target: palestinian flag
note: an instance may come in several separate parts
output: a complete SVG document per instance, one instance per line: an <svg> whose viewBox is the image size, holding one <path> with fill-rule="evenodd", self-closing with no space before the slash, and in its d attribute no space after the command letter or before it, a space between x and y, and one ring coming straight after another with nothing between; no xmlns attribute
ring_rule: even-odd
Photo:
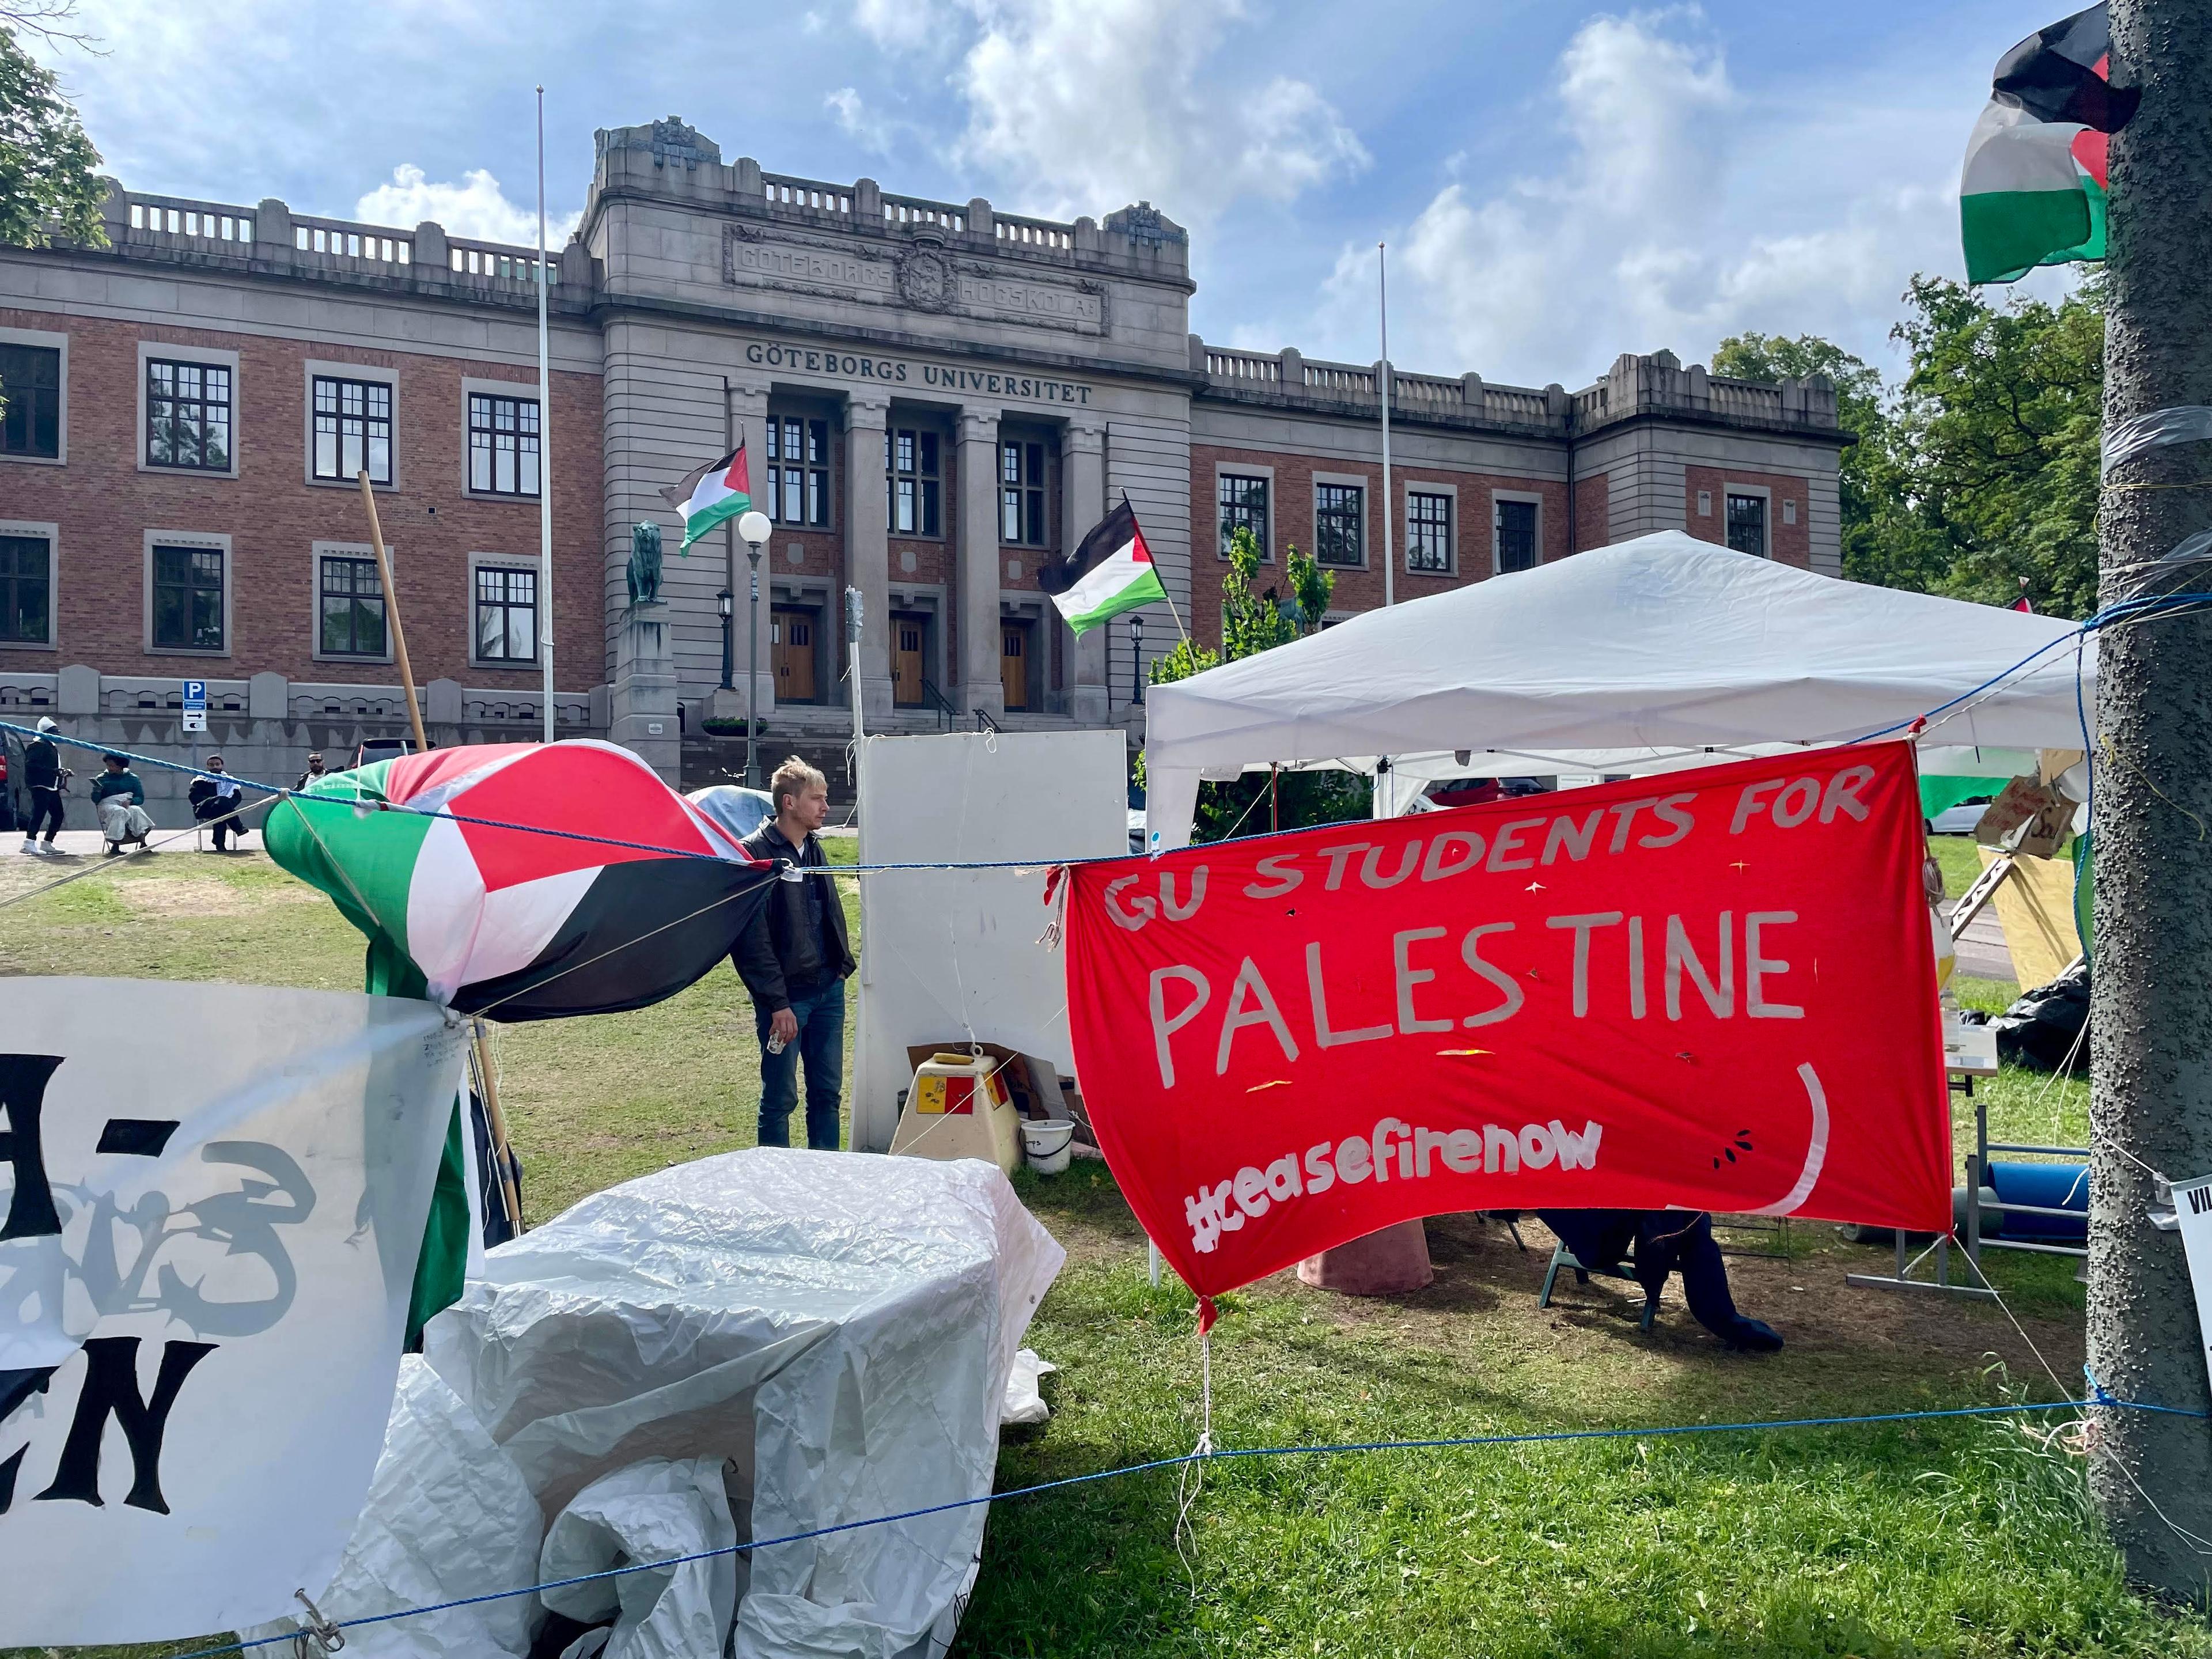
<svg viewBox="0 0 2212 1659"><path fill-rule="evenodd" d="M1970 139L1961 183L1961 228L1968 283L2014 281L2038 265L2104 258L2109 135L2124 126L2141 100L2139 89L2115 88L2108 82L2110 31L2107 5L2100 3L2045 28L2012 48L1996 66L1991 97Z"/></svg>
<svg viewBox="0 0 2212 1659"><path fill-rule="evenodd" d="M266 850L284 868L325 891L368 940L365 988L373 994L420 997L506 1020L548 1018L640 1008L681 991L726 957L768 896L771 872L629 751L600 742L474 745L398 757L326 777L281 801L264 826ZM456 1103L416 1267L406 1334L412 1348L427 1321L461 1296L475 1225L464 1109Z"/></svg>
<svg viewBox="0 0 2212 1659"><path fill-rule="evenodd" d="M1065 560L1050 562L1040 573L1039 581L1077 635L1123 612L1168 599L1131 507L1125 497Z"/></svg>
<svg viewBox="0 0 2212 1659"><path fill-rule="evenodd" d="M266 821L267 849L280 865L327 893L369 942L369 988L514 1021L619 1012L648 1006L681 991L725 958L767 896L771 872L628 750L592 740L554 744L471 745L405 756L327 777L283 802Z"/></svg>
<svg viewBox="0 0 2212 1659"><path fill-rule="evenodd" d="M677 484L661 491L662 496L684 517L684 533L678 552L686 553L690 545L714 528L750 510L749 473L743 442L721 459L696 469Z"/></svg>

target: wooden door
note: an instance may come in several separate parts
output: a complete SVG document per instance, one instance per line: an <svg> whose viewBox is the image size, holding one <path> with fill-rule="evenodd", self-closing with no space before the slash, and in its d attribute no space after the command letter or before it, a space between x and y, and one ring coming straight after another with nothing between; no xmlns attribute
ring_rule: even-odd
<svg viewBox="0 0 2212 1659"><path fill-rule="evenodd" d="M1011 710L1026 709L1029 706L1029 629L1027 624L1016 622L1002 623L1002 649L1001 669L1005 707Z"/></svg>
<svg viewBox="0 0 2212 1659"><path fill-rule="evenodd" d="M923 687L924 673L923 634L925 619L918 615L902 614L891 617L893 634L892 672L895 707L921 707L925 700Z"/></svg>
<svg viewBox="0 0 2212 1659"><path fill-rule="evenodd" d="M772 612L772 656L778 702L811 702L816 700L816 655L812 611L778 609Z"/></svg>

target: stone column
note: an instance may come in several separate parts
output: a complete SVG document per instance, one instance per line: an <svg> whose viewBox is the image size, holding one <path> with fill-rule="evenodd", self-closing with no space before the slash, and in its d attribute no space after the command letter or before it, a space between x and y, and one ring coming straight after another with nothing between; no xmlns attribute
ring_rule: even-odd
<svg viewBox="0 0 2212 1659"><path fill-rule="evenodd" d="M982 710L995 717L1004 713L1004 690L1000 661L1000 592L1001 574L999 505L998 410L963 408L960 422L957 582L961 674L960 706L964 714Z"/></svg>
<svg viewBox="0 0 2212 1659"><path fill-rule="evenodd" d="M1063 508L1063 553L1071 555L1084 536L1104 516L1103 425L1094 421L1077 421L1065 428L1062 452ZM1070 679L1070 714L1079 725L1104 726L1109 719L1107 659L1108 627L1101 625L1071 641L1066 655L1073 671Z"/></svg>
<svg viewBox="0 0 2212 1659"><path fill-rule="evenodd" d="M843 532L846 582L862 593L863 619L858 656L864 718L871 724L890 715L893 702L890 658L886 479L884 449L889 399L854 396L848 399ZM841 642L844 636L842 593L823 621Z"/></svg>

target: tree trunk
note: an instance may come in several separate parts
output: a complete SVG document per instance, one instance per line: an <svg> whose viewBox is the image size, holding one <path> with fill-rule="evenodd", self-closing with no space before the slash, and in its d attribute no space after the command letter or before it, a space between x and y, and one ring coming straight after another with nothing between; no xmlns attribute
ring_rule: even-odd
<svg viewBox="0 0 2212 1659"><path fill-rule="evenodd" d="M2212 1172L2212 618L2188 617L2109 629L2100 635L2094 782L2094 1158L2087 1353L2097 1378L2118 1396L2199 1411L2212 1409L2206 1355L2180 1240L2148 1225L2154 1169L2176 1181ZM2172 406L2212 404L2212 6L2201 0L2112 0L2112 81L2142 88L2142 107L2112 144L2106 430L2132 416ZM2091 1485L2135 1581L2185 1596L2203 1592L2212 1559L2170 1526L2212 1538L2212 1425L2188 1418L2114 1409L2096 1413ZM2212 565L2145 568L2212 518L2212 444L2187 442L2146 453L2112 472L2101 502L2100 592L2104 605L2146 591L2212 591Z"/></svg>

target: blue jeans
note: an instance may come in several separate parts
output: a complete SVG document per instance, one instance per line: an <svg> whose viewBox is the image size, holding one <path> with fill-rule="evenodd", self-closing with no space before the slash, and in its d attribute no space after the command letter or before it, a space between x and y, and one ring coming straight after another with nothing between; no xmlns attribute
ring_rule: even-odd
<svg viewBox="0 0 2212 1659"><path fill-rule="evenodd" d="M790 1007L799 1024L799 1036L779 1054L768 1053L771 1015L756 1005L757 1030L762 1046L762 1093L757 1127L757 1143L762 1146L788 1146L790 1118L798 1101L798 1066L805 1062L807 1144L811 1150L839 1150L845 998L842 980L836 980L820 990L793 1000Z"/></svg>

